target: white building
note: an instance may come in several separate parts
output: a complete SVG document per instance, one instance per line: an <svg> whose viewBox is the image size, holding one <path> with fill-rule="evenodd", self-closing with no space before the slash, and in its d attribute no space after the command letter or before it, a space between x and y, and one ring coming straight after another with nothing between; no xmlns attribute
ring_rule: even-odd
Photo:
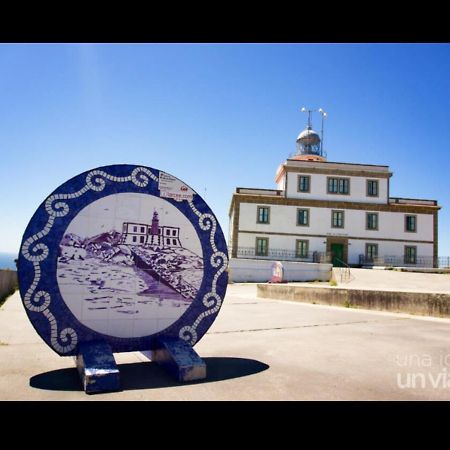
<svg viewBox="0 0 450 450"><path fill-rule="evenodd" d="M310 121L308 127L297 137L297 154L279 166L275 179L278 189L237 188L233 195L229 212L230 220L229 246L232 258L259 258L275 260L320 261L331 260L334 265L350 265L437 266L438 256L438 211L440 207L435 200L414 199L390 197L389 185L392 174L387 166L364 164L329 162L322 154L320 136L311 128Z"/></svg>

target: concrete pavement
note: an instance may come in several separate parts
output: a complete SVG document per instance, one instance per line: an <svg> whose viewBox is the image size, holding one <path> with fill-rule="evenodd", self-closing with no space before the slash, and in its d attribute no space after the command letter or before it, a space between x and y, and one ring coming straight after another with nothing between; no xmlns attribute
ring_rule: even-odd
<svg viewBox="0 0 450 450"><path fill-rule="evenodd" d="M206 381L181 384L174 381L157 366L139 353L114 354L120 368L123 391L119 392L87 396L82 390L72 359L59 357L39 338L27 318L18 293L9 298L0 310L0 400L286 400L443 399L450 400L450 320L299 303L256 298L256 286L252 284L229 285L226 299L217 319L209 331L194 348L207 363L209 376Z"/></svg>
<svg viewBox="0 0 450 450"><path fill-rule="evenodd" d="M368 269L350 268L350 280L341 283L340 278L340 268L334 268L333 271L336 280L339 286L348 288L398 291L415 292L440 293L450 293L450 274L440 274L413 272L403 272L396 270L372 269Z"/></svg>

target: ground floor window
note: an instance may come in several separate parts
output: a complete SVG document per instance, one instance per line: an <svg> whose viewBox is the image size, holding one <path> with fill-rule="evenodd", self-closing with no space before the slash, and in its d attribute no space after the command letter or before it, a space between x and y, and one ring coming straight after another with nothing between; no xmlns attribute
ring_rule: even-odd
<svg viewBox="0 0 450 450"><path fill-rule="evenodd" d="M366 260L369 261L373 261L377 258L378 254L378 244L367 243L366 246Z"/></svg>
<svg viewBox="0 0 450 450"><path fill-rule="evenodd" d="M256 238L256 247L255 252L257 256L267 256L268 254L268 244L269 239L267 238Z"/></svg>
<svg viewBox="0 0 450 450"><path fill-rule="evenodd" d="M407 264L416 264L417 258L417 247L415 246L405 246L404 259L404 263Z"/></svg>
<svg viewBox="0 0 450 450"><path fill-rule="evenodd" d="M296 243L296 257L300 258L304 258L308 257L309 245L309 241L307 240L297 240Z"/></svg>

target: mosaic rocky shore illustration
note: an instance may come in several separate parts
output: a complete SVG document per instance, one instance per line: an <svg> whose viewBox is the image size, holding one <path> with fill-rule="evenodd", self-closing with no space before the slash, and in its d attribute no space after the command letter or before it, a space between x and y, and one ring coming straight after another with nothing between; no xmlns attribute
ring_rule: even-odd
<svg viewBox="0 0 450 450"><path fill-rule="evenodd" d="M151 224L123 222L122 232L112 230L93 236L85 237L72 233L65 234L60 242L57 273L58 284L62 295L72 312L87 325L92 321L105 332L116 317L146 318L142 325L148 327L148 320L153 319L152 333L169 325L186 310L195 298L201 284L203 275L203 259L187 248L183 248L180 242L180 229L172 226L159 226L158 215L155 211ZM150 330L135 330L124 331L122 335L144 335ZM103 325L96 322L107 320ZM134 328L140 324L133 323Z"/></svg>

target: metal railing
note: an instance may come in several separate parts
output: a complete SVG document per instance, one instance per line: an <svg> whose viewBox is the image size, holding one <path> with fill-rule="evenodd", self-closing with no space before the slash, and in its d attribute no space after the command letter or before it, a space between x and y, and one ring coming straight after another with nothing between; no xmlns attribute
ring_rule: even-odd
<svg viewBox="0 0 450 450"><path fill-rule="evenodd" d="M332 268L339 274L340 282L343 283L348 283L351 279L351 275L350 266L346 263L340 259L336 257L333 257L333 263L336 262L340 264L340 266L336 265Z"/></svg>
<svg viewBox="0 0 450 450"><path fill-rule="evenodd" d="M302 262L329 263L331 262L331 254L324 252L310 252L300 255L293 251L285 249L270 249L264 254L257 253L254 247L238 247L236 256L239 258L264 259L269 260L292 261ZM231 248L229 251L231 255Z"/></svg>
<svg viewBox="0 0 450 450"><path fill-rule="evenodd" d="M437 257L427 256L418 256L413 260L408 260L404 255L387 255L379 257L375 257L371 259L366 257L365 255L359 255L359 265L381 266L404 267L417 267L430 268L434 267L443 268L450 268L450 257L446 256Z"/></svg>

